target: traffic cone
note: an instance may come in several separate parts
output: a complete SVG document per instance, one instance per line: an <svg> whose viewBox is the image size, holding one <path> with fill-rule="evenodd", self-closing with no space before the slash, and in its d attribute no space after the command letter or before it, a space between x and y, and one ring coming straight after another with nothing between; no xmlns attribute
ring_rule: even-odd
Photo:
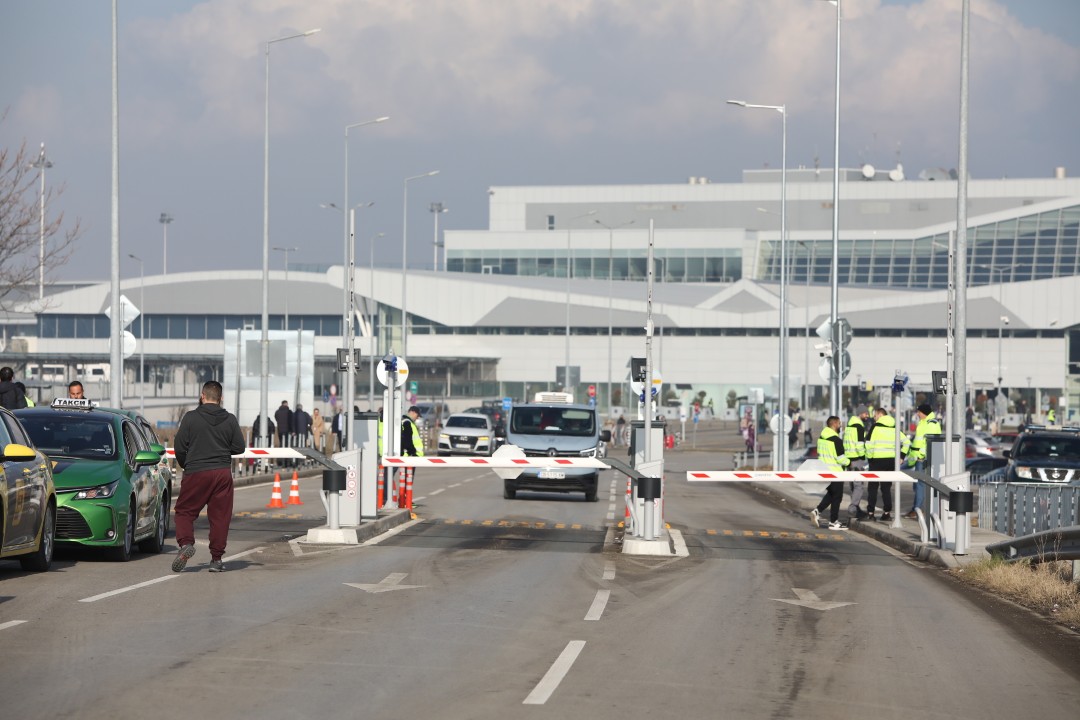
<svg viewBox="0 0 1080 720"><path fill-rule="evenodd" d="M385 472L383 466L379 463L377 475L377 509L381 509L385 503Z"/></svg>
<svg viewBox="0 0 1080 720"><path fill-rule="evenodd" d="M300 498L299 489L298 474L295 470L292 477L288 500L286 504L291 505L304 505Z"/></svg>
<svg viewBox="0 0 1080 720"><path fill-rule="evenodd" d="M282 501L280 479L280 475L275 472L272 494L270 503L265 507L270 508L283 508L285 507Z"/></svg>

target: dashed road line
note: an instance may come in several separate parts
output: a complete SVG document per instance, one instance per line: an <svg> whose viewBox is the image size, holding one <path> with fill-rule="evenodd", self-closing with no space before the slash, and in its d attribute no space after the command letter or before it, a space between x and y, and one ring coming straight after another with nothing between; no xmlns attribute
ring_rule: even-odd
<svg viewBox="0 0 1080 720"><path fill-rule="evenodd" d="M458 483L454 483L447 486L449 488L453 488L460 487L461 483L459 481Z"/></svg>
<svg viewBox="0 0 1080 720"><path fill-rule="evenodd" d="M180 577L180 573L171 575L164 576L100 594L86 598L80 599L79 602L86 603L90 603L138 589Z"/></svg>
<svg viewBox="0 0 1080 720"><path fill-rule="evenodd" d="M542 705L546 703L569 671L586 644L584 640L574 640L569 642L555 662L529 695L524 699L523 704L536 705Z"/></svg>
<svg viewBox="0 0 1080 720"><path fill-rule="evenodd" d="M26 623L29 621L21 620L12 620L0 624L0 631Z"/></svg>
<svg viewBox="0 0 1080 720"><path fill-rule="evenodd" d="M606 562L604 566L603 574L602 579L606 581L610 581L615 579L616 570L614 562Z"/></svg>
<svg viewBox="0 0 1080 720"><path fill-rule="evenodd" d="M608 601L610 597L610 590L605 589L598 590L589 610L584 618L585 621L598 621L601 617Z"/></svg>
<svg viewBox="0 0 1080 720"><path fill-rule="evenodd" d="M438 488L440 489L432 490L429 494L433 496L441 493L445 491L445 488Z"/></svg>
<svg viewBox="0 0 1080 720"><path fill-rule="evenodd" d="M843 541L848 540L849 536L842 534L814 533L783 531L734 530L728 529L721 530L713 529L705 529L705 534L709 536L721 535L727 537L763 538L784 539L793 539L804 540L813 539Z"/></svg>

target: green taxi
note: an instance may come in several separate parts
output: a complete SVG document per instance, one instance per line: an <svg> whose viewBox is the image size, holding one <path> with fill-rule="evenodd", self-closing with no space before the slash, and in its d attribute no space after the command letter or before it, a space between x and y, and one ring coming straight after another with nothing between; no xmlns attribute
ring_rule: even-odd
<svg viewBox="0 0 1080 720"><path fill-rule="evenodd" d="M36 447L50 458L57 497L56 542L104 549L111 560L128 561L136 544L141 552L156 553L163 550L169 522L170 488L157 467L162 456L153 450L135 421L122 414L97 408L88 400L56 398L50 406L22 409L14 412Z"/></svg>
<svg viewBox="0 0 1080 720"><path fill-rule="evenodd" d="M24 429L10 411L0 408L0 559L18 559L24 570L45 571L50 568L54 550L56 507L57 501L49 459L34 448Z"/></svg>

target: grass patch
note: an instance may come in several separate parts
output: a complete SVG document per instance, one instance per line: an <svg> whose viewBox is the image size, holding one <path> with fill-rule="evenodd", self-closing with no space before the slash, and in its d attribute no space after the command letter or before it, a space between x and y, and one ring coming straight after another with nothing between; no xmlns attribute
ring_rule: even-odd
<svg viewBox="0 0 1080 720"><path fill-rule="evenodd" d="M951 572L956 577L965 582L1039 612L1073 629L1080 629L1080 588L1073 583L1071 562L1058 562L1032 563L1028 561L1007 562L999 557L993 557Z"/></svg>

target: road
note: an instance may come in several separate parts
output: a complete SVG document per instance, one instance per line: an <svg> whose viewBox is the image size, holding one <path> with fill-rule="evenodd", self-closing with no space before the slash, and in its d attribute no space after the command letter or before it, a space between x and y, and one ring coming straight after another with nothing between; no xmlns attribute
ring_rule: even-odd
<svg viewBox="0 0 1080 720"><path fill-rule="evenodd" d="M303 505L268 511L269 486L239 489L225 574L206 573L205 525L198 532L198 552L184 573L170 572L171 552L112 564L86 552L63 552L50 574L23 574L16 563L0 562L0 693L3 718L192 718L430 717L451 720L530 717L617 719L633 716L696 718L954 717L1072 719L1080 706L1079 642L1018 611L971 594L945 575L854 534L811 530L805 518L746 488L685 484L675 471L720 466L727 455L685 452L669 456L668 520L689 546L688 558L624 557L608 516L612 498L620 520L625 480L605 472L597 504L572 496L521 492L517 501L503 500L500 481L476 470L418 471L418 519L362 547L328 549L287 542L323 521L313 479L303 481Z"/></svg>

